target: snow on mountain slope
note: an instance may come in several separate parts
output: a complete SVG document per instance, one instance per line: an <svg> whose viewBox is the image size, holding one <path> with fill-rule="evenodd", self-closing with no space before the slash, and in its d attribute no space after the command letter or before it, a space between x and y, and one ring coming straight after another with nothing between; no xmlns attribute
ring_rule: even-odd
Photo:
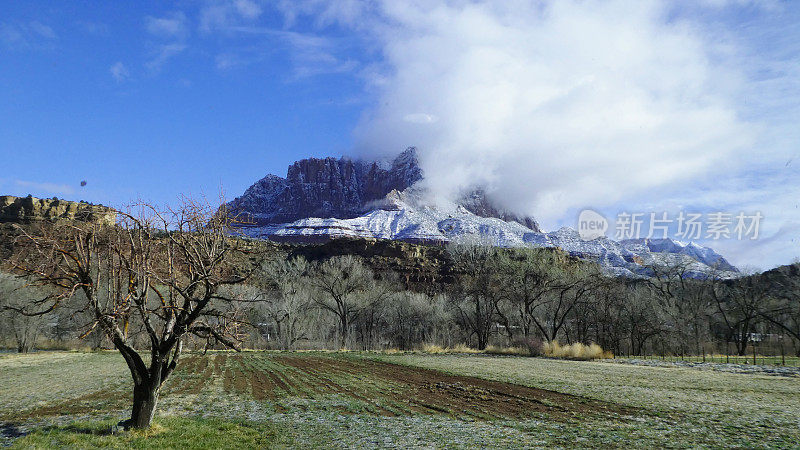
<svg viewBox="0 0 800 450"><path fill-rule="evenodd" d="M667 238L668 239L636 239L619 241L622 245L631 246L636 246L640 245L645 246L650 252L676 254L685 255L706 265L711 266L715 266L724 271L736 271L738 270L713 249L699 245L693 242L687 243Z"/></svg>
<svg viewBox="0 0 800 450"><path fill-rule="evenodd" d="M274 226L248 228L242 229L246 234L254 237L290 241L307 240L314 241L342 237L354 237L402 240L424 243L442 243L474 236L480 237L495 245L506 246L524 246L523 235L533 231L517 222L506 222L500 219L477 216L462 206L449 202L443 204L429 205L421 202L422 197L420 192L412 188L401 192L393 191L372 211L362 216L349 219L325 218L306 218L291 223Z"/></svg>
<svg viewBox="0 0 800 450"><path fill-rule="evenodd" d="M729 276L735 276L737 270L711 249L693 244L684 244L670 239L658 240L630 240L618 242L604 237L585 242L574 229L565 227L553 232L545 233L527 227L516 221L505 221L498 218L478 216L463 206L450 202L438 202L434 205L425 200L425 193L413 187L400 192L393 190L380 202L375 202L373 210L361 216L347 219L327 218L306 218L284 224L242 228L245 234L252 237L287 242L318 242L339 238L371 238L401 240L419 243L439 243L471 241L506 247L559 247L577 257L597 262L609 272L616 275L631 276L647 274L647 265L684 263L688 265L690 276L700 276L711 266L715 265Z"/></svg>
<svg viewBox="0 0 800 450"><path fill-rule="evenodd" d="M225 205L228 213L243 222L269 229L277 225L314 217L345 219L358 218L385 202L385 197L392 191L403 191L423 179L423 173L419 163L416 148L410 147L401 153L387 166L383 163L341 158L310 158L297 161L288 168L286 178L269 175L256 182L241 195ZM516 222L535 231L540 231L537 222L532 217L518 216L505 210L489 197L483 189L475 187L464 194L457 202L474 215L489 218L493 217L508 222ZM346 227L348 224L337 224Z"/></svg>

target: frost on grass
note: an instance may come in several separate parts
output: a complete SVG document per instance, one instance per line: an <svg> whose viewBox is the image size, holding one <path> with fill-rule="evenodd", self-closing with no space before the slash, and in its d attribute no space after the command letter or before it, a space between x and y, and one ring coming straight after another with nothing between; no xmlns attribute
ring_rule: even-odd
<svg viewBox="0 0 800 450"><path fill-rule="evenodd" d="M512 358L466 357L451 355L407 355L381 355L381 359L398 363L443 370L454 373L533 386L644 409L663 419L643 418L634 428L622 423L617 424L618 432L607 431L612 434L621 433L635 440L646 439L673 445L793 446L800 441L800 429L797 418L800 414L800 380L795 378L698 370L678 367L655 367L599 362L568 361L539 358ZM590 424L584 421L579 428L582 432L591 432Z"/></svg>
<svg viewBox="0 0 800 450"><path fill-rule="evenodd" d="M784 447L800 441L800 380L792 378L595 362L564 361L536 358L405 354L264 353L189 355L164 389L158 417L197 418L278 425L293 441L308 447L432 447L655 446L735 446ZM126 369L117 354L62 353L0 358L0 391L7 400L0 411L0 423L22 432L79 421L119 420L127 415L129 388Z"/></svg>

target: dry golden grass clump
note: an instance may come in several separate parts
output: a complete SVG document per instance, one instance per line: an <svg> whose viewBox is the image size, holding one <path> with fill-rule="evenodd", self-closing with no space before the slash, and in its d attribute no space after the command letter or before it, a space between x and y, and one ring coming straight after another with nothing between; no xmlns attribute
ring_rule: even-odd
<svg viewBox="0 0 800 450"><path fill-rule="evenodd" d="M426 353L437 354L444 353L446 352L446 348L437 344L433 344L423 343L422 348L422 352Z"/></svg>
<svg viewBox="0 0 800 450"><path fill-rule="evenodd" d="M612 352L604 351L600 345L594 343L587 345L580 343L569 344L563 346L556 340L543 344L543 354L548 357L579 360L588 360L609 358L613 358Z"/></svg>
<svg viewBox="0 0 800 450"><path fill-rule="evenodd" d="M432 344L424 343L422 346L422 352L425 353L435 354L458 353L481 353L480 351L472 348L465 344L458 344L452 347L444 347L437 344Z"/></svg>
<svg viewBox="0 0 800 450"><path fill-rule="evenodd" d="M482 353L496 355L535 356L543 356L553 358L580 360L609 359L614 357L612 352L603 350L598 344L592 343L588 345L578 343L562 345L557 341L546 343L539 343L528 345L521 345L505 347L494 345L489 345L483 351L472 348L462 343L452 347L446 347L436 344L425 343L420 350L422 353L433 354L442 354L465 353L473 354Z"/></svg>
<svg viewBox="0 0 800 450"><path fill-rule="evenodd" d="M527 348L519 346L504 347L489 345L484 352L488 354L503 355L528 356L531 356L531 352Z"/></svg>

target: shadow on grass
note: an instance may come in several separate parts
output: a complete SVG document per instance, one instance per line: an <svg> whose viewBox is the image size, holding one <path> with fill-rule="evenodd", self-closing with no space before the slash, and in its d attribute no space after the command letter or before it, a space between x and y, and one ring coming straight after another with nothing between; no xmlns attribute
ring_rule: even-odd
<svg viewBox="0 0 800 450"><path fill-rule="evenodd" d="M293 443L292 430L269 422L253 422L198 418L172 417L162 417L150 429L126 431L111 421L91 422L78 422L66 425L41 427L19 435L14 440L14 444L24 448L128 448L132 447L141 448L247 448L284 447ZM12 425L8 433L18 429Z"/></svg>
<svg viewBox="0 0 800 450"><path fill-rule="evenodd" d="M46 432L55 430L79 434L83 434L99 436L108 436L119 432L122 428L112 426L96 428L86 426L74 425L68 425L64 426L51 426L43 428L42 431ZM114 429L119 428L119 430Z"/></svg>
<svg viewBox="0 0 800 450"><path fill-rule="evenodd" d="M22 437L30 433L21 430L15 423L0 422L0 436L9 439L14 439Z"/></svg>
<svg viewBox="0 0 800 450"><path fill-rule="evenodd" d="M32 427L28 429L20 428L19 424L12 422L0 422L0 437L7 442L12 442L35 433L49 433L53 432L60 433L68 433L99 436L110 436L122 429L119 427L98 425L93 427L91 426L83 426L78 424L61 426L53 425L37 427Z"/></svg>

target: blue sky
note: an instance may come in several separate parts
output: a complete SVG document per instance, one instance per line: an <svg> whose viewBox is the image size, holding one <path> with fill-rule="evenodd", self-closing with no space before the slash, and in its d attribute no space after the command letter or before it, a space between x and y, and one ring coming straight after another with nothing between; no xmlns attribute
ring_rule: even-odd
<svg viewBox="0 0 800 450"><path fill-rule="evenodd" d="M231 199L267 173L285 175L287 165L299 158L342 155L387 158L414 144L418 146L430 191L448 197L473 184L482 184L508 208L535 216L548 230L574 225L579 211L590 207L613 219L620 212L762 212L762 238L755 242L706 242L738 264L771 267L800 257L800 28L800 5L793 2L734 0L670 1L492 1L214 0L163 2L24 2L0 0L0 151L3 163L0 193L78 199L119 206L139 198L160 203L174 201L180 193L215 196L220 186Z"/></svg>
<svg viewBox="0 0 800 450"><path fill-rule="evenodd" d="M303 157L341 154L351 148L351 133L363 102L360 81L348 73L328 73L335 69L293 59L293 48L279 36L229 34L216 30L202 31L198 20L204 5L192 3L142 2L123 3L2 1L0 8L0 145L5 171L0 183L3 193L70 198L120 205L137 197L160 202L171 201L184 192L215 194L219 186L236 195L269 172L284 174L288 163ZM259 26L281 28L280 19L266 6L259 18ZM241 54L250 61L222 63L224 57ZM167 18L171 23L157 23L159 18Z"/></svg>

